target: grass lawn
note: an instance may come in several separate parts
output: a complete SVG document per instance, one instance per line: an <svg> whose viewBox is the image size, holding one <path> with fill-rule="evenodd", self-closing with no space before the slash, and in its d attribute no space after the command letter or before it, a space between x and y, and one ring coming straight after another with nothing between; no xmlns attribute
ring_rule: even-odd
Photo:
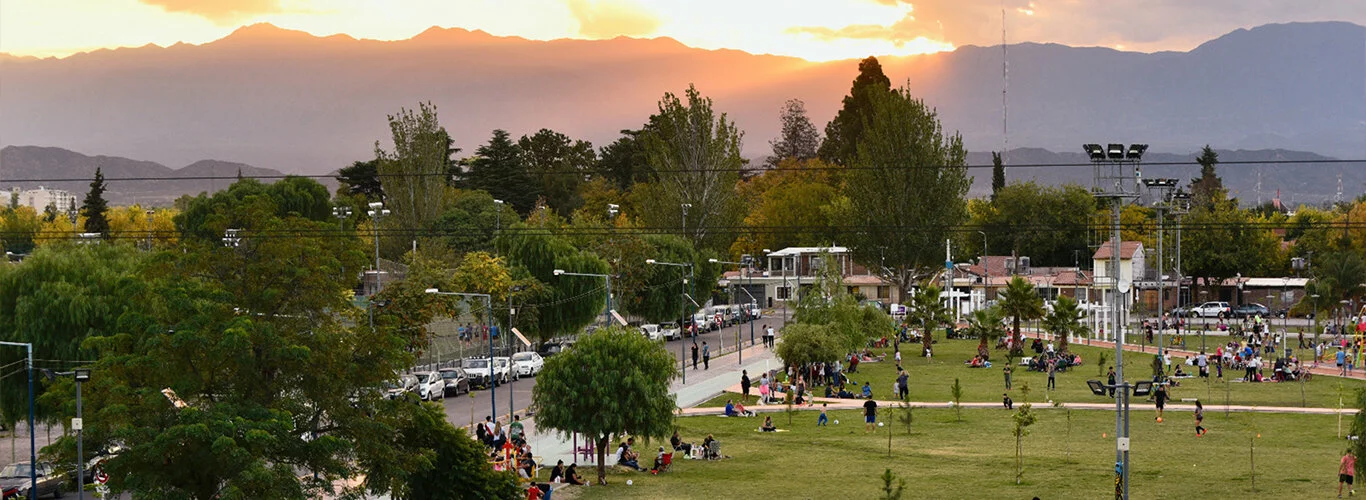
<svg viewBox="0 0 1366 500"><path fill-rule="evenodd" d="M903 345L903 364L910 376L909 398L913 401L947 402L952 400L950 388L955 378L959 378L964 389L963 402L999 402L1004 391L1003 361L1005 351L993 350L993 366L989 368L969 368L962 363L976 354L977 340L940 340L935 345L933 358L927 359L911 354L919 351L919 344ZM1172 389L1171 396L1176 403L1185 398L1200 398L1211 412L1225 403L1226 394L1231 405L1302 406L1300 383L1228 383L1224 381L1242 376L1242 372L1226 372L1223 381L1214 377L1216 373L1212 367L1209 382L1198 378L1180 379L1181 385ZM1012 398L1019 401L1021 384L1028 383L1032 401L1043 401L1046 397L1063 402L1110 402L1110 398L1093 396L1085 382L1090 379L1104 380L1104 366L1099 373L1096 363L1102 351L1107 358L1106 366L1113 366L1114 350L1073 344L1071 350L1082 357L1083 365L1056 375L1056 389L1045 394L1047 375L1041 372L1028 372L1018 365L1014 369ZM1339 396L1338 385L1341 381L1344 404L1349 404L1356 389L1366 387L1366 382L1318 375L1304 385L1304 403L1313 407L1336 408ZM857 373L848 374L850 379L859 382L870 381L875 399L893 399L892 386L895 379L895 365L889 353L885 362L860 363ZM1131 381L1150 379L1152 375L1151 362L1155 354L1125 352L1124 374ZM723 395L699 406L723 406L728 395ZM823 396L823 389L818 387L813 390ZM751 374L756 384L759 375ZM889 348L875 352L891 352ZM750 394L758 395L756 387Z"/></svg>
<svg viewBox="0 0 1366 500"><path fill-rule="evenodd" d="M1069 411L1038 405L1039 419L1024 439L1023 484L1015 485L1015 446L1011 413L1005 410L964 409L959 423L950 409L915 409L911 433L891 415L901 411L881 409L878 417L889 426L867 435L856 411L830 412L842 424L815 428L816 412L798 412L789 427L786 414L773 414L778 427L789 432L759 433L760 418L685 417L676 421L684 440L697 443L709 432L718 438L728 459L712 462L677 459L671 472L658 476L642 473L609 472L609 485L565 490L567 498L768 498L774 494L787 498L876 498L881 494L879 476L887 467L907 481L906 498L1105 498L1113 492L1114 412L1073 410ZM1337 462L1347 443L1336 435L1335 416L1237 413L1226 419L1222 413L1207 411L1208 435L1196 438L1190 412L1168 412L1164 424L1155 423L1153 412L1135 412L1131 415L1132 465L1131 492L1134 498L1230 498L1253 494L1253 456L1249 446L1255 441L1255 493L1268 498L1327 497L1335 492ZM642 464L653 459L655 447L641 444ZM596 475L595 469L583 469L584 476Z"/></svg>

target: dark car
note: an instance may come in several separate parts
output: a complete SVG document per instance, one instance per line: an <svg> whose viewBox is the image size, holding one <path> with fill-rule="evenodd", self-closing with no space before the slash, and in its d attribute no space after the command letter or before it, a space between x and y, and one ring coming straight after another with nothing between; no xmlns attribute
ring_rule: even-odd
<svg viewBox="0 0 1366 500"><path fill-rule="evenodd" d="M541 345L537 352L544 358L548 358L573 347L574 342L570 340L565 341L555 341L547 342Z"/></svg>
<svg viewBox="0 0 1366 500"><path fill-rule="evenodd" d="M17 462L6 466L0 470L0 491L3 491L3 498L36 498L50 494L55 498L61 498L61 487L66 478L61 475L57 474L52 464L45 462L39 462L36 470L37 474L37 494L30 497L29 492L31 485L30 475L32 468L29 462Z"/></svg>
<svg viewBox="0 0 1366 500"><path fill-rule="evenodd" d="M1179 318L1192 316L1190 306L1180 306L1174 308L1169 311L1169 314L1173 317Z"/></svg>
<svg viewBox="0 0 1366 500"><path fill-rule="evenodd" d="M461 394L470 392L470 384L469 379L465 372L459 368L444 368L439 371L441 376L445 381L445 394L453 394L457 396Z"/></svg>
<svg viewBox="0 0 1366 500"><path fill-rule="evenodd" d="M1232 316L1236 318L1248 318L1260 315L1262 318L1270 318L1270 309L1263 305L1258 303L1247 303L1232 309Z"/></svg>

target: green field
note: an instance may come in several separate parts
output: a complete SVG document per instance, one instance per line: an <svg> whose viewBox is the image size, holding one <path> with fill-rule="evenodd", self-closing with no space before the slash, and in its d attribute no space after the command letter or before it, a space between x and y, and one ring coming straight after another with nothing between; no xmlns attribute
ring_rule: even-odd
<svg viewBox="0 0 1366 500"><path fill-rule="evenodd" d="M935 357L928 359L911 355L920 345L903 345L903 364L910 377L910 400L926 402L947 402L952 399L950 388L955 378L959 378L964 389L963 402L997 402L1005 391L1002 364L1005 351L993 350L992 368L968 368L963 362L975 355L977 342L972 340L941 340L935 346ZM1366 387L1366 382L1325 376L1315 377L1303 385L1303 402L1300 383L1260 383L1224 382L1243 374L1226 372L1224 380L1218 380L1212 367L1209 382L1198 378L1180 379L1180 386L1172 389L1171 396L1176 401L1191 398L1201 399L1213 411L1227 400L1234 405L1284 406L1336 408L1340 393L1345 404L1349 404L1356 389ZM1109 398L1093 396L1086 384L1087 379L1104 380L1104 370L1098 372L1096 363L1101 353L1105 353L1107 366L1113 365L1114 350L1073 344L1071 351L1082 356L1084 365L1056 375L1056 390L1045 391L1047 374L1039 372L1028 372L1018 365L1014 369L1012 397L1018 401L1020 385L1027 382L1032 390L1030 400L1041 401L1047 399L1064 402L1110 402ZM892 399L892 384L895 379L895 366L890 353L885 362L860 364L857 373L849 374L850 379L859 382L870 381L875 399ZM1153 354L1125 352L1124 375L1131 381L1151 379ZM699 406L723 406L727 397L723 395ZM810 389L823 396L823 387ZM1183 367L1192 373L1195 367ZM875 352L890 352L889 348ZM757 387L750 393L757 395ZM752 375L757 384L758 375Z"/></svg>
<svg viewBox="0 0 1366 500"><path fill-rule="evenodd" d="M816 428L817 412L798 412L789 427L785 413L772 414L783 433L759 433L760 418L685 417L676 421L685 440L699 443L708 432L720 439L726 460L711 462L678 459L671 472L656 477L646 473L610 472L608 485L565 489L563 497L576 498L825 498L875 498L881 493L879 475L888 467L907 481L907 498L1106 498L1114 489L1114 412L1074 410L1069 411L1038 405L1039 418L1024 441L1023 484L1015 485L1015 448L1010 411L966 408L959 423L950 409L917 409L910 434L884 410L880 417L889 425L867 435L857 411L830 412L842 424ZM1207 412L1208 435L1196 438L1190 413L1169 411L1163 424L1156 423L1152 412L1133 412L1132 498L1232 498L1253 494L1255 460L1255 494L1268 498L1327 497L1336 491L1336 463L1346 444L1337 437L1335 416L1234 413L1228 419L1221 413ZM652 458L654 447L641 445L643 463Z"/></svg>

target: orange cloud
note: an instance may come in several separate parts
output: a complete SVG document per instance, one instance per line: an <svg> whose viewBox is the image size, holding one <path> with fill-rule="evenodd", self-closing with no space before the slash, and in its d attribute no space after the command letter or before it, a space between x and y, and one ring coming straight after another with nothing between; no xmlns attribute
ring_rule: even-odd
<svg viewBox="0 0 1366 500"><path fill-rule="evenodd" d="M186 13L199 16L221 25L234 23L257 15L279 13L284 11L279 0L138 0L145 4L159 7L170 13Z"/></svg>
<svg viewBox="0 0 1366 500"><path fill-rule="evenodd" d="M568 0L567 4L572 15L579 24L579 34L591 38L610 38L618 36L647 36L655 33L662 21L632 0Z"/></svg>

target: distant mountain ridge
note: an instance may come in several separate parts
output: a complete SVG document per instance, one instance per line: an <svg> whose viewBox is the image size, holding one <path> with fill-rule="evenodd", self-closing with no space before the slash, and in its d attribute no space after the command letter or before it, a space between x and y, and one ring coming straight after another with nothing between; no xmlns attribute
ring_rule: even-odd
<svg viewBox="0 0 1366 500"><path fill-rule="evenodd" d="M815 63L789 57L690 48L672 39L530 40L459 29L432 28L406 41L374 41L340 35L325 37L256 24L211 43L99 50L58 59L0 57L0 140L4 145L47 144L174 165L213 157L295 173L325 173L372 156L375 143L388 148L387 116L426 100L438 105L442 121L467 155L499 127L518 137L547 127L601 147L647 120L664 92L681 93L691 82L745 132L745 156L762 157L778 130L778 109L787 98L802 98L818 128L833 116L857 71L857 61ZM1009 45L1009 147L1070 151L1087 142L1145 142L1157 153L1191 154L1206 143L1218 149L1310 151L1343 159L1366 159L1366 27L1340 22L1269 25L1234 31L1186 52L1134 53L1106 49L1031 43ZM1002 150L1002 47L963 46L955 51L921 56L880 58L887 76L936 108L947 132L959 131L970 151ZM1267 166L1297 180L1301 167Z"/></svg>
<svg viewBox="0 0 1366 500"><path fill-rule="evenodd" d="M178 169L173 169L158 163L111 156L89 156L61 148L32 146L8 146L0 150L0 190L8 192L11 188L34 189L40 186L70 191L82 200L89 189L90 180L98 167L107 179L139 179L131 181L110 180L106 197L112 204L121 205L165 206L173 203L175 199L185 194L194 195L226 188L238 173L245 177L278 177L284 175L277 170L257 167L240 163L211 160L202 160ZM50 181L17 183L10 179L82 179L71 181ZM226 179L208 179L204 177L229 177ZM268 184L275 179L262 179Z"/></svg>

